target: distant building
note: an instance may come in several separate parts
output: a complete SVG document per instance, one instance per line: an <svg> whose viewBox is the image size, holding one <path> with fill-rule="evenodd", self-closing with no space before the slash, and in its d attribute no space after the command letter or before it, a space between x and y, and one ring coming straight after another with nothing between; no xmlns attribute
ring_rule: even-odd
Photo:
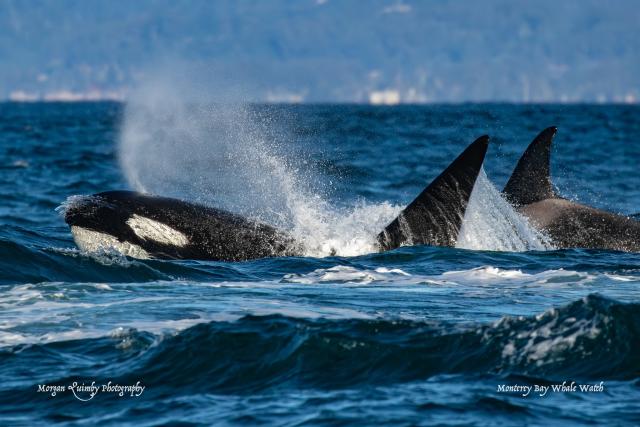
<svg viewBox="0 0 640 427"><path fill-rule="evenodd" d="M400 103L400 93L396 90L386 89L388 90L370 92L369 97L369 103L373 105L395 105Z"/></svg>
<svg viewBox="0 0 640 427"><path fill-rule="evenodd" d="M305 98L305 93L297 93L281 91L268 91L266 97L266 101L269 103L286 103L295 104L304 102Z"/></svg>
<svg viewBox="0 0 640 427"><path fill-rule="evenodd" d="M34 102L40 100L39 95L34 93L29 93L21 90L17 90L10 93L8 99L14 102Z"/></svg>

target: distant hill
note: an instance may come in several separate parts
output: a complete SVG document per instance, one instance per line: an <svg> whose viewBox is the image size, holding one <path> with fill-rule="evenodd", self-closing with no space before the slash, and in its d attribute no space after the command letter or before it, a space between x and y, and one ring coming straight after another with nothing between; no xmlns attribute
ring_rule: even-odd
<svg viewBox="0 0 640 427"><path fill-rule="evenodd" d="M318 0L279 1L119 0L1 0L0 5L0 98L30 99L121 98L164 65L178 62L250 83L255 100L320 102L325 101L391 103L400 102L514 101L634 101L640 98L640 5L635 0L526 1L352 1Z"/></svg>

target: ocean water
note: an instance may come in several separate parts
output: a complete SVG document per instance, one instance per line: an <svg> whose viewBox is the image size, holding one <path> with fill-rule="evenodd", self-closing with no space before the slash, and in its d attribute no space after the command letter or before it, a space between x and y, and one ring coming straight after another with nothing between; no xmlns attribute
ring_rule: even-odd
<svg viewBox="0 0 640 427"><path fill-rule="evenodd" d="M640 255L604 251L558 250L508 207L498 194L523 150L538 132L551 124L559 127L552 155L552 178L563 196L624 214L640 212L640 108L636 106L470 105L380 107L352 106L247 106L158 104L4 104L0 108L0 425L360 425L640 425ZM305 241L307 257L262 259L242 263L136 260L111 252L79 253L57 209L69 196L129 188L225 207L287 229ZM386 253L373 253L372 238L469 143L484 133L493 136L483 173L474 192L457 248L405 247ZM95 394L74 384L100 388ZM564 382L577 388L553 389ZM578 386L599 385L587 392Z"/></svg>

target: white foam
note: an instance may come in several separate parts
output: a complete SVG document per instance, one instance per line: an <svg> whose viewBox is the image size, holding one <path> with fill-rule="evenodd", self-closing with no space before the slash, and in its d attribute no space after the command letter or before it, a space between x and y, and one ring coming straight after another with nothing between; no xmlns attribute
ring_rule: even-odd
<svg viewBox="0 0 640 427"><path fill-rule="evenodd" d="M367 314L357 310L295 301L261 298L231 298L220 302L217 310L211 311L196 309L174 318L158 320L154 314L147 313L140 307L157 306L167 306L171 304L188 304L194 302L190 296L185 296L183 301L179 301L180 297L172 296L132 297L130 292L108 287L118 295L110 294L110 299L102 302L87 302L77 299L78 295L86 295L81 291L61 289L59 284L20 285L0 293L0 309L4 314L0 324L0 347L21 344L46 343L78 339L109 337L120 340L117 347L124 348L131 345L130 332L134 330L149 332L155 334L174 333L198 324L216 321L235 321L247 315L269 315L278 314L291 317L306 318L331 318L335 319L372 318ZM256 287L256 282L237 283L230 282L214 285L233 287ZM198 282L183 282L185 286L209 286L210 284ZM80 286L89 286L103 290L102 285L89 283L85 284L74 284L74 288ZM130 311L140 314L134 319L122 313ZM57 298L55 294L63 294L64 299ZM162 286L161 281L152 286ZM43 330L41 324L46 324L47 328ZM273 287L274 283L262 285ZM180 282L171 282L172 287ZM28 328L31 324L39 327Z"/></svg>
<svg viewBox="0 0 640 427"><path fill-rule="evenodd" d="M467 270L444 272L439 278L451 282L463 284L487 284L492 285L498 283L502 283L507 284L512 283L518 286L537 285L551 286L569 282L575 284L585 284L593 281L597 276L592 274L561 269L546 270L539 273L524 273L520 270L516 269L502 269L490 266L485 266Z"/></svg>
<svg viewBox="0 0 640 427"><path fill-rule="evenodd" d="M506 270L490 266L486 266L467 270L446 272L441 275L441 277L451 279L476 280L484 280L523 279L532 277L531 274L524 273L520 270Z"/></svg>
<svg viewBox="0 0 640 427"><path fill-rule="evenodd" d="M441 285L452 286L459 285L480 286L487 285L492 287L497 284L511 285L520 287L529 286L551 286L560 285L569 282L575 285L587 284L595 280L597 276L586 273L561 269L544 271L539 273L529 274L517 269L503 269L490 266L479 267L465 270L445 272L437 275L412 275L400 269L388 269L383 267L374 269L361 269L350 266L336 266L331 268L317 269L307 274L286 274L280 282L287 283L314 284L332 283L341 284L361 284L426 285Z"/></svg>
<svg viewBox="0 0 640 427"><path fill-rule="evenodd" d="M286 283L300 283L304 284L323 283L351 283L368 284L373 282L388 281L392 281L396 278L401 277L410 277L411 275L399 269L394 269L380 268L373 270L362 270L347 266L336 266L326 269L319 269L307 274L289 274L284 276L282 281Z"/></svg>
<svg viewBox="0 0 640 427"><path fill-rule="evenodd" d="M305 255L317 257L332 256L356 256L380 251L376 237L399 213L403 208L388 203L376 204L361 204L347 211L332 210L325 202L315 204L301 203L293 204L296 213L293 234L298 240L302 241L306 250Z"/></svg>
<svg viewBox="0 0 640 427"><path fill-rule="evenodd" d="M594 340L603 332L597 325L602 322L606 323L608 319L604 318L600 313L593 318L585 319L577 319L573 317L561 318L558 309L553 308L536 316L535 321L530 324L529 328L513 327L512 323L521 322L524 318L504 318L494 323L494 329L505 330L509 331L508 341L503 348L502 357L507 360L510 365L526 363L541 366L545 364L557 362L567 351L575 348L578 342L578 337L582 340ZM491 330L486 330L483 340L491 340ZM579 348L575 352L582 352Z"/></svg>
<svg viewBox="0 0 640 427"><path fill-rule="evenodd" d="M504 198L491 182L482 168L477 180L468 204L463 223L458 236L456 247L465 249L507 251L547 250L553 248L550 239L530 225L527 219L516 211Z"/></svg>
<svg viewBox="0 0 640 427"><path fill-rule="evenodd" d="M605 273L604 275L610 279L612 280L626 282L640 281L640 276L634 276L622 275L610 273Z"/></svg>
<svg viewBox="0 0 640 427"><path fill-rule="evenodd" d="M94 330L79 329L56 332L50 332L36 336L28 334L12 333L13 332L0 331L0 347L5 346L10 346L22 344L46 343L73 340L82 339L98 338L104 335L100 330Z"/></svg>

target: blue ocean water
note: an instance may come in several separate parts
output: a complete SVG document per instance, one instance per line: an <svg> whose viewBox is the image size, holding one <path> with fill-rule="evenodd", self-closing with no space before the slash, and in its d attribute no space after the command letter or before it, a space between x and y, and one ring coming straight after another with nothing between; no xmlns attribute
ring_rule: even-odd
<svg viewBox="0 0 640 427"><path fill-rule="evenodd" d="M380 107L321 105L313 106L179 107L137 109L113 103L79 104L0 104L0 378L0 425L168 425L533 425L640 425L640 255L584 250L515 250L514 241L531 243L531 236L505 236L491 204L509 175L522 151L538 132L551 124L559 127L552 156L552 178L563 196L628 215L640 211L640 108L636 106L467 105ZM288 228L307 238L309 257L263 259L237 263L132 259L113 253L80 253L56 208L70 196L122 188L133 188L220 206ZM368 253L367 238L415 196L474 138L485 133L492 136L479 198L486 198L475 213L488 221L465 220L470 248L405 247L386 253ZM563 384L603 384L592 391L525 392L523 387ZM74 383L101 387L99 393L70 388ZM137 385L145 388L118 394L112 387ZM520 391L501 391L501 386L521 386Z"/></svg>

